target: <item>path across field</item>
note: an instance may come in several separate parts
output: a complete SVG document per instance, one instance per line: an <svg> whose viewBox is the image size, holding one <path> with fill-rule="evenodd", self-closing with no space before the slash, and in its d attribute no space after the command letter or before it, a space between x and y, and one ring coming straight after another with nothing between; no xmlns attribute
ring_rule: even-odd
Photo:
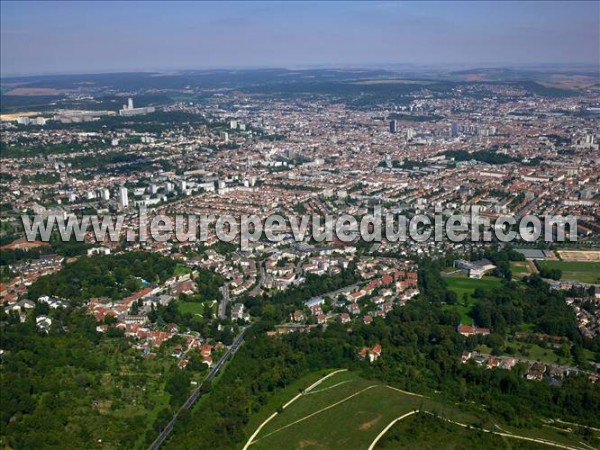
<svg viewBox="0 0 600 450"><path fill-rule="evenodd" d="M376 444L395 423L420 411L426 412L455 425L471 429L471 424L482 424L476 430L513 439L561 448L588 449L576 440L550 428L530 430L514 430L504 425L498 426L485 412L445 404L437 400L360 377L354 372L338 370L317 381L300 393L291 392L288 400L257 427L244 445L243 450L298 449L375 449Z"/></svg>

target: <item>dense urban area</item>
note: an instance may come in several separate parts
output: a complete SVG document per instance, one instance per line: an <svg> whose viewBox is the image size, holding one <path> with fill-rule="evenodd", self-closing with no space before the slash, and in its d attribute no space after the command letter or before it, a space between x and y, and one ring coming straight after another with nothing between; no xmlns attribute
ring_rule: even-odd
<svg viewBox="0 0 600 450"><path fill-rule="evenodd" d="M203 71L8 78L2 80L0 242L0 446L4 449L75 448L182 448L209 449L410 448L416 438L428 449L453 441L457 448L600 448L600 92L597 72L547 68L536 72L502 69L410 74L379 70L278 70ZM173 233L145 241L125 239L140 224L139 207L145 207L149 217L185 215L349 215L359 218L377 209L407 216L469 214L476 209L483 218L573 216L578 220L571 239L561 243L517 238L512 242L432 240L321 240L310 234L296 241L289 223L277 241L261 238L242 249L237 241L223 242L211 231L203 242L178 239ZM90 230L82 241L64 239L56 228L48 241L26 238L22 215L64 219L119 214L125 218L119 237L98 242ZM404 413L406 420L389 423Z"/></svg>

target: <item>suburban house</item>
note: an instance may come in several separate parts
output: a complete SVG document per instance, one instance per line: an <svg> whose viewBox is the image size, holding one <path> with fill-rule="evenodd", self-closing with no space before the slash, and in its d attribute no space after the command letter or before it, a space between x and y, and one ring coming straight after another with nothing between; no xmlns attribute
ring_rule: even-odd
<svg viewBox="0 0 600 450"><path fill-rule="evenodd" d="M381 356L382 348L380 344L376 343L373 347L369 348L365 347L359 350L358 354L359 358L364 359L368 359L371 364Z"/></svg>
<svg viewBox="0 0 600 450"><path fill-rule="evenodd" d="M338 318L339 322L343 324L348 323L351 321L350 315L347 313L343 313L338 316Z"/></svg>
<svg viewBox="0 0 600 450"><path fill-rule="evenodd" d="M489 335L491 331L487 328L485 328L477 327L473 325L460 324L457 329L457 330L461 335L465 336L484 335Z"/></svg>
<svg viewBox="0 0 600 450"><path fill-rule="evenodd" d="M301 322L305 320L305 316L303 312L300 310L296 310L291 314L290 319L295 322Z"/></svg>

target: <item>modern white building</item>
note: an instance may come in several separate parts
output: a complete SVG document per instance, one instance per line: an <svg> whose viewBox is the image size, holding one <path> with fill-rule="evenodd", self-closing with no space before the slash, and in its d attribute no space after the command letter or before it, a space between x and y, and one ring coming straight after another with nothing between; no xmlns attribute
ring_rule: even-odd
<svg viewBox="0 0 600 450"><path fill-rule="evenodd" d="M119 110L119 116L128 116L141 115L155 112L155 107L148 107L134 108L133 98L128 98L128 103L125 105L123 105L123 109Z"/></svg>
<svg viewBox="0 0 600 450"><path fill-rule="evenodd" d="M123 208L127 208L129 205L128 192L127 188L123 186L119 188L119 205Z"/></svg>

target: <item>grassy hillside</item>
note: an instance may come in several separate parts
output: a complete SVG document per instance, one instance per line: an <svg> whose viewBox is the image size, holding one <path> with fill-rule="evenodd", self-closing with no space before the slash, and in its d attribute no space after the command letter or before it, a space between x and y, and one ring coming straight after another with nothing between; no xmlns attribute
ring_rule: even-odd
<svg viewBox="0 0 600 450"><path fill-rule="evenodd" d="M379 436L378 448L480 448L493 440L497 445L489 448L551 448L541 442L535 442L513 437L545 440L572 448L586 448L578 443L582 438L541 424L539 429L511 429L492 417L480 407L446 404L442 401L399 390L381 383L362 378L353 372L342 371L326 378L319 384L314 383L303 390L298 386L307 386L315 377L295 385L278 396L278 405L270 404L258 414L262 420L251 420L248 431L249 435L258 431L260 421L262 428L249 440L251 444L244 447L250 450L293 449L368 449ZM422 414L408 415L413 418L406 425L399 421L386 432L386 427L394 420L413 411L423 411L433 415L432 419L437 425L433 434L421 433ZM397 427L404 430L402 440L397 439ZM481 430L488 430L508 434L504 437Z"/></svg>
<svg viewBox="0 0 600 450"><path fill-rule="evenodd" d="M546 445L528 441L521 441L476 430L467 429L431 415L423 413L413 415L395 424L382 438L374 448L378 450L396 450L400 449L423 450L435 449L460 450L470 448L476 448L490 450L510 449L514 450L521 449L525 450L546 449L551 448Z"/></svg>

